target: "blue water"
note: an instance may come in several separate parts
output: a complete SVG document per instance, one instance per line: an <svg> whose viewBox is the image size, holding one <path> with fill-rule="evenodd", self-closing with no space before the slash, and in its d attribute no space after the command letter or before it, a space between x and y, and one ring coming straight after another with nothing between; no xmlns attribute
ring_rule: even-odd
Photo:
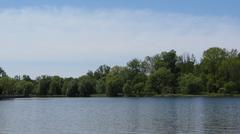
<svg viewBox="0 0 240 134"><path fill-rule="evenodd" d="M0 134L176 134L240 134L240 98L231 98L221 97L217 98L199 97L160 97L158 98L40 98L18 99L0 101Z"/></svg>

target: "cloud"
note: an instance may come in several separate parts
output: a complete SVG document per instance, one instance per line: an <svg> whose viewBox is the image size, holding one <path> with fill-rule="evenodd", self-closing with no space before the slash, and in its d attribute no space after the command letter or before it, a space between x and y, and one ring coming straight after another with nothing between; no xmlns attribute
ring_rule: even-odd
<svg viewBox="0 0 240 134"><path fill-rule="evenodd" d="M0 45L0 60L10 75L25 73L35 76L43 74L56 74L64 76L78 76L90 69L94 69L101 64L108 64L112 65L117 64L122 65L130 59L135 57L142 58L148 55L153 55L162 51L174 49L180 54L186 52L194 53L198 57L200 57L204 49L215 46L240 49L240 27L238 18L234 18L225 16L197 16L174 13L166 13L156 12L149 10L132 10L120 9L112 10L99 9L94 10L75 8L59 8L48 7L44 8L0 9L0 36L1 40Z"/></svg>

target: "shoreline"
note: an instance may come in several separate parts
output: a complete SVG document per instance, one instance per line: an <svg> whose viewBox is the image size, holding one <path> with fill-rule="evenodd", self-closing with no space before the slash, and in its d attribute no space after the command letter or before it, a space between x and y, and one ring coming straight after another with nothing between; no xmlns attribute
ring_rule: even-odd
<svg viewBox="0 0 240 134"><path fill-rule="evenodd" d="M113 97L109 97L103 94L94 94L88 97L79 97L81 96L75 97L69 97L62 95L57 95L49 96L51 95L45 96L0 96L0 100L14 99L19 98L97 98L95 97L102 98L100 97L105 98L141 98L154 97L158 98L157 97L161 98L159 97L240 97L240 95L234 95L226 94L228 95L218 94L201 95L191 95L175 94L169 94L161 95L145 96L135 96L129 97L123 96Z"/></svg>

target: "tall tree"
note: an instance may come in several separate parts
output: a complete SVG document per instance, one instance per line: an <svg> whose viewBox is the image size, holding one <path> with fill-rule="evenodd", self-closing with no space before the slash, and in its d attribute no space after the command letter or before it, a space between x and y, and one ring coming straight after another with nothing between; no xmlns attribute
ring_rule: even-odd
<svg viewBox="0 0 240 134"><path fill-rule="evenodd" d="M4 77L8 75L6 73L0 66L0 77Z"/></svg>
<svg viewBox="0 0 240 134"><path fill-rule="evenodd" d="M96 93L96 89L95 85L96 87L96 82L94 78L87 75L83 76L79 78L78 86L79 96L85 97L89 97L91 94Z"/></svg>
<svg viewBox="0 0 240 134"><path fill-rule="evenodd" d="M221 88L219 83L218 82L219 76L220 74L219 67L226 58L227 56L227 50L225 49L220 48L216 47L212 47L214 48L209 48L208 50L204 51L203 56L202 62L201 63L202 73L206 74L207 82L206 84L205 84L209 93L214 92L214 93L218 92L219 88Z"/></svg>
<svg viewBox="0 0 240 134"><path fill-rule="evenodd" d="M24 80L20 80L16 82L15 86L17 94L20 95L29 96L32 92L34 86L32 82L26 81Z"/></svg>
<svg viewBox="0 0 240 134"><path fill-rule="evenodd" d="M37 79L39 79L38 82L39 80L38 85L38 95L48 95L49 88L51 80L52 79L48 76L42 75L44 76L42 76Z"/></svg>
<svg viewBox="0 0 240 134"><path fill-rule="evenodd" d="M106 81L106 95L109 96L117 96L122 95L123 91L122 91L124 83L125 83L128 77L127 70L125 67L114 66L116 67L113 67L108 75L107 74Z"/></svg>
<svg viewBox="0 0 240 134"><path fill-rule="evenodd" d="M77 80L72 79L74 80L69 81L67 89L67 96L70 97L75 97L79 96L78 85L78 84Z"/></svg>
<svg viewBox="0 0 240 134"><path fill-rule="evenodd" d="M110 71L111 68L109 66L105 65L101 65L94 73L95 78L98 80L104 78L102 77L106 77L106 76Z"/></svg>
<svg viewBox="0 0 240 134"><path fill-rule="evenodd" d="M48 93L51 95L61 95L62 83L63 83L61 78L59 76L55 76L51 78L51 80L49 89Z"/></svg>
<svg viewBox="0 0 240 134"><path fill-rule="evenodd" d="M148 93L150 90L150 92L152 91L158 94L162 94L169 93L171 94L176 92L174 88L175 88L172 84L172 83L174 80L174 74L168 69L163 67L161 68L160 68L156 71L150 75L147 83L148 89Z"/></svg>
<svg viewBox="0 0 240 134"><path fill-rule="evenodd" d="M179 56L178 60L177 65L180 70L181 74L195 73L194 72L194 71L196 60L194 56L195 55L190 55L186 53L184 54L180 56Z"/></svg>
<svg viewBox="0 0 240 134"><path fill-rule="evenodd" d="M6 76L7 77L1 77L0 80L0 94L5 95L14 95L15 91L14 87L15 83L15 80L11 78Z"/></svg>
<svg viewBox="0 0 240 134"><path fill-rule="evenodd" d="M180 83L179 81L180 85L181 93L186 94L194 94L192 95L201 94L203 90L203 88L201 78L193 75L194 74L188 73L190 74L184 74L180 79Z"/></svg>

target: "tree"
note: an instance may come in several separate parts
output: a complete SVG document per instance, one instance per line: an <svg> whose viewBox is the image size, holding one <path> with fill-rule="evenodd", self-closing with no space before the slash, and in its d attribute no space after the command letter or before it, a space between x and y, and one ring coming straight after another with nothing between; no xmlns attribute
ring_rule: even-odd
<svg viewBox="0 0 240 134"><path fill-rule="evenodd" d="M174 80L174 76L169 69L163 67L161 68L160 68L155 72L150 75L147 82L148 86L148 93L150 90L150 92L152 91L158 94L170 93L174 93L175 91L174 86L172 84Z"/></svg>
<svg viewBox="0 0 240 134"><path fill-rule="evenodd" d="M227 56L227 53L226 49L218 48L216 47L212 47L214 48L209 48L208 50L204 51L203 56L202 63L204 71L208 71L207 72L212 74L216 74L216 73L218 69L218 67L221 63Z"/></svg>
<svg viewBox="0 0 240 134"><path fill-rule="evenodd" d="M143 63L144 66L148 66L146 68L146 70L150 70L149 69L152 71L146 71L151 75L148 77L151 77L149 81L148 82L148 89L153 88L152 85L151 87L154 78L152 77L155 77L157 72L159 73L158 70L162 68L166 68L171 75L171 80L168 81L172 83L170 84L169 82L168 86L164 86L165 89L163 91L166 93L174 93L178 92L177 89L178 85L177 78L178 80L180 70L178 66L177 65L178 56L176 55L176 51L172 50L168 52L163 52L152 57L146 57ZM161 92L159 88L160 85L155 85L157 89L156 88L155 92L160 93ZM155 81L156 83L160 83L159 81ZM147 91L150 92L152 91Z"/></svg>
<svg viewBox="0 0 240 134"><path fill-rule="evenodd" d="M106 65L102 65L95 71L88 71L87 74L77 78L62 78L58 76L41 76L36 79L31 79L30 76L26 75L21 76L17 75L13 78L9 77L4 70L0 67L0 94L5 96L12 95L23 95L27 96L32 95L64 95L72 97L81 96L90 96L95 93L100 94L106 93L107 96L139 96L159 94L175 94L179 93L188 94L218 93L229 94L240 94L240 54L238 50L234 49L228 50L223 48L213 47L204 51L201 61L197 63L194 56L189 54L184 54L180 56L177 55L175 50L162 52L153 56L147 56L143 61L135 58L129 61L126 66L115 66L111 68Z"/></svg>
<svg viewBox="0 0 240 134"><path fill-rule="evenodd" d="M95 79L89 76L85 75L86 76L83 76L79 78L78 87L79 95L83 97L88 97L92 94L96 92L95 88L96 84Z"/></svg>
<svg viewBox="0 0 240 134"><path fill-rule="evenodd" d="M108 75L107 74L106 81L106 95L109 96L118 96L122 95L123 91L122 91L124 83L125 83L128 77L127 69L123 67L122 67L117 66L113 67Z"/></svg>
<svg viewBox="0 0 240 134"><path fill-rule="evenodd" d="M67 78L63 79L63 84L61 90L62 95L67 95L68 88L69 84L73 79L74 78Z"/></svg>
<svg viewBox="0 0 240 134"><path fill-rule="evenodd" d="M194 55L189 56L191 55L184 53L186 54L184 54L180 56L179 56L178 60L177 65L180 70L181 74L194 73L195 64L196 60L194 56Z"/></svg>
<svg viewBox="0 0 240 134"><path fill-rule="evenodd" d="M203 88L201 78L193 75L194 74L188 73L190 74L184 74L180 79L180 87L181 93L186 94L194 94L192 95L200 94L202 92Z"/></svg>
<svg viewBox="0 0 240 134"><path fill-rule="evenodd" d="M94 73L95 78L98 80L103 78L106 77L106 76L109 72L111 68L109 66L105 65L101 65Z"/></svg>
<svg viewBox="0 0 240 134"><path fill-rule="evenodd" d="M48 95L49 88L51 80L52 79L48 76L44 76L46 75L42 76L37 79L39 79L38 82L39 80L38 85L38 95Z"/></svg>
<svg viewBox="0 0 240 134"><path fill-rule="evenodd" d="M68 97L75 97L79 96L78 88L78 84L77 80L73 80L75 79L72 80L68 83L67 94Z"/></svg>
<svg viewBox="0 0 240 134"><path fill-rule="evenodd" d="M101 65L94 73L94 76L96 80L96 88L95 86L96 93L101 94L105 93L106 91L106 77L109 73L111 68L109 66L105 65Z"/></svg>
<svg viewBox="0 0 240 134"><path fill-rule="evenodd" d="M33 87L34 87L32 82L27 81L23 80L19 80L21 81L17 81L15 85L16 91L17 94L20 95L28 96L32 93Z"/></svg>
<svg viewBox="0 0 240 134"><path fill-rule="evenodd" d="M15 80L11 78L6 76L7 77L1 77L0 80L0 94L5 95L14 95L15 91L14 90Z"/></svg>
<svg viewBox="0 0 240 134"><path fill-rule="evenodd" d="M127 67L129 70L130 71L135 74L141 72L143 72L142 65L141 66L141 61L137 59L134 59L132 60L127 63Z"/></svg>
<svg viewBox="0 0 240 134"><path fill-rule="evenodd" d="M61 95L62 81L62 80L59 76L55 76L51 78L51 81L49 89L49 94L52 95Z"/></svg>
<svg viewBox="0 0 240 134"><path fill-rule="evenodd" d="M231 81L224 84L224 93L227 94L238 94L239 92L239 85L238 87L237 83Z"/></svg>
<svg viewBox="0 0 240 134"><path fill-rule="evenodd" d="M123 92L124 96L130 97L131 96L142 96L144 95L145 83L147 79L147 76L144 74L139 74L135 76L133 80L127 80L127 83L126 81L123 87Z"/></svg>
<svg viewBox="0 0 240 134"><path fill-rule="evenodd" d="M149 74L154 71L155 71L155 65L154 58L149 56L145 57L145 58L143 62L142 61L142 66L145 70L146 75L147 74Z"/></svg>
<svg viewBox="0 0 240 134"><path fill-rule="evenodd" d="M31 82L32 80L29 75L23 75L22 78L22 80L29 81Z"/></svg>
<svg viewBox="0 0 240 134"><path fill-rule="evenodd" d="M94 75L93 71L88 71L86 75L90 77L94 77Z"/></svg>
<svg viewBox="0 0 240 134"><path fill-rule="evenodd" d="M115 76L108 77L107 80L107 86L106 95L112 97L116 96L120 96L122 93L122 89L125 82L124 81L121 77L120 75L113 75Z"/></svg>
<svg viewBox="0 0 240 134"><path fill-rule="evenodd" d="M221 73L220 74L219 68L224 60L226 60L228 54L226 49L218 48L219 47L215 47L211 48L207 49L209 50L204 51L203 56L203 58L201 62L201 67L202 71L201 72L206 74L207 76L207 83L205 83L206 86L208 91L216 93L221 88L221 84L218 83L219 78Z"/></svg>
<svg viewBox="0 0 240 134"><path fill-rule="evenodd" d="M236 58L230 58L232 59L228 59L222 62L222 63L219 67L219 73L220 71L219 75L221 79L222 77L222 80L227 81L240 81L240 59Z"/></svg>
<svg viewBox="0 0 240 134"><path fill-rule="evenodd" d="M133 88L134 88L136 96L144 96L145 95L145 91L144 93L146 85L145 82L140 82L135 84L134 84Z"/></svg>
<svg viewBox="0 0 240 134"><path fill-rule="evenodd" d="M131 82L131 84L133 91L136 96L143 96L144 94L145 84L147 80L147 76L143 73L139 73L135 75Z"/></svg>
<svg viewBox="0 0 240 134"><path fill-rule="evenodd" d="M0 67L0 77L6 77L7 75L5 71Z"/></svg>
<svg viewBox="0 0 240 134"><path fill-rule="evenodd" d="M123 72L126 74L125 81L126 81L123 86L123 94L126 96L142 96L144 92L144 88L146 80L147 80L147 76L146 75L148 70L145 62L141 62L141 61L137 59L130 60L127 64L126 70Z"/></svg>
<svg viewBox="0 0 240 134"><path fill-rule="evenodd" d="M161 55L162 58L164 63L165 63L167 69L170 69L171 72L175 74L178 73L179 69L178 71L176 64L178 58L176 54L176 51L174 50L172 50L168 52L162 52Z"/></svg>
<svg viewBox="0 0 240 134"><path fill-rule="evenodd" d="M103 79L99 79L98 81L97 79L96 86L96 93L99 94L104 94L106 91L106 82L105 81L107 80Z"/></svg>
<svg viewBox="0 0 240 134"><path fill-rule="evenodd" d="M134 91L132 88L131 83L132 82L128 81L124 84L123 89L124 96L128 97L133 96L135 95L133 91Z"/></svg>

